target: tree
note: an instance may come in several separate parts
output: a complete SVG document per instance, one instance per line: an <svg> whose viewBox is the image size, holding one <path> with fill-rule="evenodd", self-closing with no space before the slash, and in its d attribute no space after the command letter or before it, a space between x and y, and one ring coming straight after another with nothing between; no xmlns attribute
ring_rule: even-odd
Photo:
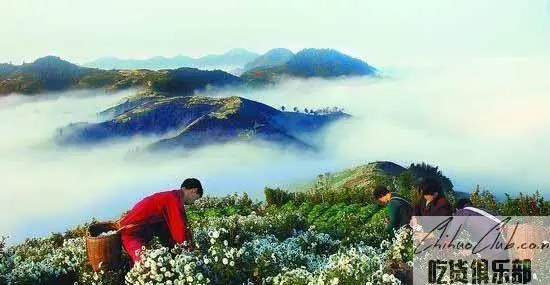
<svg viewBox="0 0 550 285"><path fill-rule="evenodd" d="M281 109L284 113L285 109L285 106L281 106Z"/></svg>
<svg viewBox="0 0 550 285"><path fill-rule="evenodd" d="M409 199L412 199L412 192L414 180L414 176L412 172L409 170L402 172L397 178L395 182L397 190L400 195Z"/></svg>
<svg viewBox="0 0 550 285"><path fill-rule="evenodd" d="M453 185L450 179L441 172L437 166L432 166L423 162L419 164L411 164L408 169L413 175L416 182L429 177L434 178L438 180L441 186L442 190L442 195L446 195L452 206L455 202L455 194L453 189Z"/></svg>
<svg viewBox="0 0 550 285"><path fill-rule="evenodd" d="M306 108L304 108L304 113L308 114L309 110Z"/></svg>
<svg viewBox="0 0 550 285"><path fill-rule="evenodd" d="M431 177L438 179L442 187L444 192L448 191L453 189L453 185L450 179L441 172L437 166L432 166L423 162L419 164L414 164L414 163L409 166L409 169L413 174L416 179Z"/></svg>
<svg viewBox="0 0 550 285"><path fill-rule="evenodd" d="M481 191L480 186L476 184L476 187L472 193L470 195L470 199L472 203L474 206L483 208L494 211L498 211L498 204L494 196L490 191L486 190Z"/></svg>
<svg viewBox="0 0 550 285"><path fill-rule="evenodd" d="M295 107L293 108L294 112L299 112L299 111L298 107Z"/></svg>

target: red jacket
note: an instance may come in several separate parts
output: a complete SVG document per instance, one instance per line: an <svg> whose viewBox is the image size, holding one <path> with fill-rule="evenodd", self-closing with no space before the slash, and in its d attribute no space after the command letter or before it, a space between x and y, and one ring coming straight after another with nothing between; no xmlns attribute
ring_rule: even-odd
<svg viewBox="0 0 550 285"><path fill-rule="evenodd" d="M185 209L181 201L182 195L181 189L156 193L143 199L139 202L124 216L120 222L121 227L131 225L135 225L122 230L123 234L126 233L139 232L140 228L146 227L154 223L163 222L167 225L172 238L175 243L192 242L192 235L187 220Z"/></svg>

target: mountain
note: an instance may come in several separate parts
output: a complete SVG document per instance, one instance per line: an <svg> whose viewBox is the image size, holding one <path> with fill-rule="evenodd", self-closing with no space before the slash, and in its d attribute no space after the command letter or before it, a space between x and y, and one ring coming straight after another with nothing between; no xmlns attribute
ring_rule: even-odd
<svg viewBox="0 0 550 285"><path fill-rule="evenodd" d="M314 184L326 183L328 176L329 180L330 188L339 189L347 188L352 189L357 188L374 187L379 182L386 182L390 185L394 184L394 180L403 174L411 174L412 178L412 183L422 177L433 177L438 179L447 181L441 181L442 187L452 189L452 184L449 179L442 174L437 168L424 163L416 164L412 164L407 168L401 166L395 163L387 161L377 161L333 173L327 173L320 175L314 182ZM460 191L461 195L469 193Z"/></svg>
<svg viewBox="0 0 550 285"><path fill-rule="evenodd" d="M337 112L318 115L281 111L261 103L239 97L219 98L214 98L199 96L173 96L169 94L149 91L133 97L114 107L105 110L102 114L111 118L99 123L77 123L58 130L57 141L63 144L91 144L119 138L127 138L140 135L156 135L162 137L147 148L153 150L179 148L194 148L210 144L220 143L232 141L244 141L259 140L271 142L280 145L297 147L303 149L316 149L310 142L301 139L305 135L315 133L328 124L335 121L350 116L341 112Z"/></svg>
<svg viewBox="0 0 550 285"><path fill-rule="evenodd" d="M12 65L3 65L0 69L0 94L6 94L14 92L29 93L39 92L40 90L57 91L67 89L74 85L77 79L93 73L94 69L82 68L69 62L53 56L47 56L38 59L32 63L18 66Z"/></svg>
<svg viewBox="0 0 550 285"><path fill-rule="evenodd" d="M220 70L209 71L196 69L197 68L180 68L172 70L165 70L157 72L161 74L160 79L150 81L146 84L156 91L180 94L186 94L191 93L196 90L200 90L210 86L219 86L238 85L242 83L240 78Z"/></svg>
<svg viewBox="0 0 550 285"><path fill-rule="evenodd" d="M114 57L103 57L87 63L83 64L83 66L94 68L104 69L108 70L113 69L149 69L153 70L160 69L171 69L181 67L192 67L194 59L190 57L186 56L177 56L169 58L165 57L158 56L147 59L139 60L141 59L121 59Z"/></svg>
<svg viewBox="0 0 550 285"><path fill-rule="evenodd" d="M208 55L198 58L197 61L198 67L219 66L237 66L242 67L253 60L259 56L259 54L246 50L246 49L239 48L237 49L233 49L223 54L219 55Z"/></svg>
<svg viewBox="0 0 550 285"><path fill-rule="evenodd" d="M306 185L306 189L319 190L323 190L337 192L344 190L358 190L360 191L371 190L378 185L385 185L389 187L394 191L416 202L421 197L413 189L415 184L426 178L430 177L438 180L442 188L442 193L452 202L459 198L468 197L470 193L454 191L452 182L449 178L445 176L439 168L425 163L412 163L406 168L392 162L386 161L378 161L334 173L327 173L320 175L312 182Z"/></svg>
<svg viewBox="0 0 550 285"><path fill-rule="evenodd" d="M284 76L289 76L305 78L316 77L360 76L364 75L371 76L376 74L376 69L364 62L331 49L304 49L293 56L291 51L284 49L272 49L247 66L252 69L238 77L220 70L210 71L187 67L172 69L153 70L145 69L119 70L106 70L79 66L54 56L46 56L31 63L22 65L0 64L0 95L14 93L33 94L74 89L89 89L100 88L110 91L114 91L129 88L146 88L154 91L186 94L198 89L203 89L209 86L219 87L229 85L239 85L243 84L258 85L274 82ZM204 66L212 64L239 64L253 60L257 55L242 49L234 49L222 55L206 56L193 61ZM160 57L150 59L145 67L151 67L157 63L162 64L170 61ZM176 57L175 60L181 63L188 62L191 58L185 57Z"/></svg>
<svg viewBox="0 0 550 285"><path fill-rule="evenodd" d="M292 57L289 61L282 65L267 67L259 67L248 71L240 76L245 82L255 84L272 83L282 76L289 76L305 78L314 77L322 77L326 78L344 76L372 76L376 75L377 70L373 67L362 61L344 54L332 49L313 49L311 48L302 50Z"/></svg>
<svg viewBox="0 0 550 285"><path fill-rule="evenodd" d="M204 69L219 69L230 72L241 68L259 56L257 53L251 52L245 49L233 49L223 54L209 55L197 58L180 55L173 57L164 57L160 56L144 59L121 59L114 57L104 57L84 64L83 66L104 69L148 69L152 70L173 69L184 67L188 67Z"/></svg>
<svg viewBox="0 0 550 285"><path fill-rule="evenodd" d="M318 176L318 177L313 183L314 188L319 189L321 188L334 190L347 188L348 189L369 189L375 187L380 181L384 181L388 180L392 181L408 169L392 162L384 161L377 161L345 170L335 173L326 173Z"/></svg>
<svg viewBox="0 0 550 285"><path fill-rule="evenodd" d="M92 68L82 67L53 56L46 56L31 63L18 66L6 64L0 65L0 95L13 93L34 94L52 91L61 91L73 89L88 89L101 88L110 91L140 87L157 91L179 93L179 94L188 93L211 86L218 87L228 85L238 85L243 82L240 78L220 70L208 71L191 68L182 68L171 70L152 71L148 70L103 70Z"/></svg>
<svg viewBox="0 0 550 285"><path fill-rule="evenodd" d="M272 49L245 65L244 70L247 71L258 68L265 68L279 66L283 65L290 61L294 55L292 51L282 48L275 48L277 49Z"/></svg>
<svg viewBox="0 0 550 285"><path fill-rule="evenodd" d="M14 65L5 63L0 63L0 76L4 76L13 72L18 68Z"/></svg>

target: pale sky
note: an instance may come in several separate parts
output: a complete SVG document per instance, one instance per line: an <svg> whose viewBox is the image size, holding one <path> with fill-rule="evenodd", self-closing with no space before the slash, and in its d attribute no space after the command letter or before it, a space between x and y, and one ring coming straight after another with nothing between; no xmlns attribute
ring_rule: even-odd
<svg viewBox="0 0 550 285"><path fill-rule="evenodd" d="M443 58L469 56L487 57L534 56L548 55L550 39L550 5L547 0L423 0L409 1L387 0L383 1L349 0L330 1L320 0L287 0L269 1L251 0L195 1L173 0L142 1L130 0L102 0L90 1L56 0L47 1L17 0L2 3L0 11L0 38L0 61L18 63L46 55L57 55L77 63L82 63L103 56L115 56L125 58L142 58L160 55L167 56L182 54L196 56L212 53L222 53L236 46L260 53L274 47L285 47L295 51L305 47L331 47L371 62L384 64L396 61L428 57Z"/></svg>

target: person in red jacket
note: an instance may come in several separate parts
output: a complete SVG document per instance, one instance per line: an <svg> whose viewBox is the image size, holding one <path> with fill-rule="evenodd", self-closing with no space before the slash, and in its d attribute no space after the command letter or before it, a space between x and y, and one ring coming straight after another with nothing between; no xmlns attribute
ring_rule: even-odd
<svg viewBox="0 0 550 285"><path fill-rule="evenodd" d="M193 244L192 234L188 223L184 205L192 203L203 195L203 189L199 180L194 178L187 178L182 184L180 189L155 193L143 199L134 206L120 221L120 229L123 248L129 255L133 263L140 261L140 250L155 236L159 236L164 243L168 246L186 243L188 246Z"/></svg>

